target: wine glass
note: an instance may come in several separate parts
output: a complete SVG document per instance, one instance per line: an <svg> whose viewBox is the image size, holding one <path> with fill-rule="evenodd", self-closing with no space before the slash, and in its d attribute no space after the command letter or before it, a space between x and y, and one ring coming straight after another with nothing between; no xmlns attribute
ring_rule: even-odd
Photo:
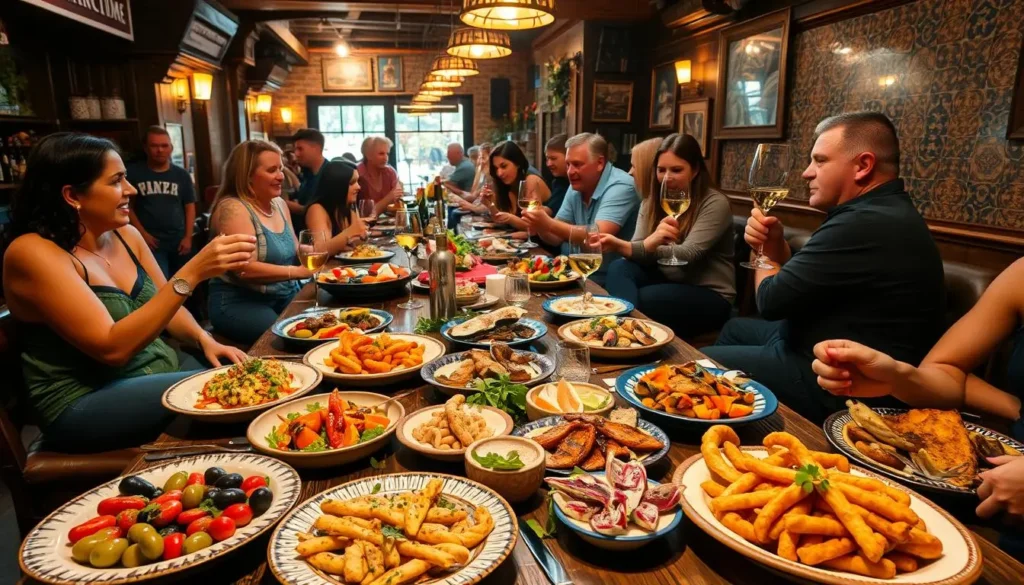
<svg viewBox="0 0 1024 585"><path fill-rule="evenodd" d="M787 144L758 144L749 175L749 188L753 203L767 216L773 207L788 196L787 178L792 162L791 147ZM756 257L749 262L744 262L739 265L749 269L771 270L777 268L763 253L763 244L758 248Z"/></svg>
<svg viewBox="0 0 1024 585"><path fill-rule="evenodd" d="M669 177L662 181L660 191L660 203L665 213L671 216L678 221L681 216L689 209L691 202L690 194L688 190L670 186L669 181ZM663 258L658 260L658 264L670 266L683 266L689 262L676 258L676 245L671 245L672 257L667 259Z"/></svg>
<svg viewBox="0 0 1024 585"><path fill-rule="evenodd" d="M413 273L413 258L414 251L417 247L422 236L419 223L419 217L416 211L403 209L396 211L395 226L395 241L406 251L410 275ZM399 304L398 308L409 309L416 309L424 306L421 301L413 299L413 290L410 280L408 301Z"/></svg>
<svg viewBox="0 0 1024 585"><path fill-rule="evenodd" d="M556 345L556 358L557 370L561 378L570 382L578 382L585 383L590 381L591 372L589 347L581 342L566 340L559 340Z"/></svg>
<svg viewBox="0 0 1024 585"><path fill-rule="evenodd" d="M531 294L528 277L529 275L525 273L514 272L507 275L505 282L505 300L510 304L522 308L528 303Z"/></svg>
<svg viewBox="0 0 1024 585"><path fill-rule="evenodd" d="M599 237L600 231L596 223L591 223L585 226L581 226L585 231L584 238L581 242L571 245L569 260L572 269L581 275L581 284L583 292L579 305L581 309L585 311L587 305L592 301L593 297L586 287L588 277L595 272L600 269L603 257Z"/></svg>
<svg viewBox="0 0 1024 585"><path fill-rule="evenodd" d="M326 232L322 230L301 230L299 237L298 254L300 263L313 273L315 296L314 306L307 311L316 311L320 309L319 300L318 278L320 269L326 264L328 257Z"/></svg>
<svg viewBox="0 0 1024 585"><path fill-rule="evenodd" d="M531 211L539 209L541 202L538 196L528 188L526 180L516 182L517 201L521 214L526 211ZM521 249L530 249L538 247L538 244L532 241L532 232L528 229L528 240L519 246Z"/></svg>
<svg viewBox="0 0 1024 585"><path fill-rule="evenodd" d="M374 214L375 202L371 199L360 199L357 206L359 216L367 226L371 226L376 222L377 218Z"/></svg>

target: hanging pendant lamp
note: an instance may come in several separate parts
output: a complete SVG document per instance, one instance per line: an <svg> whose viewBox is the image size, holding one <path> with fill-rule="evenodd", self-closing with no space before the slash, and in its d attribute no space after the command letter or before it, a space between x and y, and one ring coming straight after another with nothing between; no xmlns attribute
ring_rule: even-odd
<svg viewBox="0 0 1024 585"><path fill-rule="evenodd" d="M497 30L524 30L549 25L555 20L555 0L463 0L463 8L460 14L460 19L466 24L477 28Z"/></svg>
<svg viewBox="0 0 1024 585"><path fill-rule="evenodd" d="M459 76L447 77L431 74L427 74L422 82L421 87L429 89L442 89L455 88L461 86L465 79L465 78Z"/></svg>
<svg viewBox="0 0 1024 585"><path fill-rule="evenodd" d="M447 53L452 56L476 59L491 59L504 57L512 54L510 38L506 32L468 27L463 27L453 31L448 41Z"/></svg>
<svg viewBox="0 0 1024 585"><path fill-rule="evenodd" d="M435 58L430 68L429 74L445 77L467 77L479 74L479 70L474 62L467 58L452 56L445 54Z"/></svg>
<svg viewBox="0 0 1024 585"><path fill-rule="evenodd" d="M421 92L414 95L411 101L415 103L433 103L440 102L443 96L426 95Z"/></svg>
<svg viewBox="0 0 1024 585"><path fill-rule="evenodd" d="M454 92L451 88L441 89L431 89L425 88L421 86L419 91L419 95L441 97L454 96Z"/></svg>

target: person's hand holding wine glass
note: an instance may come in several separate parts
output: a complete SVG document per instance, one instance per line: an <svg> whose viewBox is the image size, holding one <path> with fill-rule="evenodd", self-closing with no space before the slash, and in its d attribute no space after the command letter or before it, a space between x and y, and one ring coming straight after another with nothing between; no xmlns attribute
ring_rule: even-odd
<svg viewBox="0 0 1024 585"><path fill-rule="evenodd" d="M302 230L299 236L298 255L303 267L312 272L313 276L315 295L314 306L309 310L314 311L320 309L319 300L318 277L320 269L326 264L328 259L327 242L327 234L322 230Z"/></svg>
<svg viewBox="0 0 1024 585"><path fill-rule="evenodd" d="M678 235L678 221L681 216L688 211L691 201L689 186L677 183L677 177L671 174L667 174L661 184L659 201L662 209L672 221L672 223L663 221L658 227L655 233L661 232L662 236L671 235L673 226L676 232L669 242L672 253L671 258L662 258L658 260L659 265L672 266L683 266L689 263L685 260L679 259L676 255L676 246Z"/></svg>
<svg viewBox="0 0 1024 585"><path fill-rule="evenodd" d="M791 147L787 144L758 144L749 174L749 188L755 207L748 222L745 239L750 240L751 236L762 235L764 238L752 238L758 243L757 256L749 262L740 263L743 267L756 270L772 270L778 267L764 254L764 245L767 239L774 235L777 240L781 227L772 228L772 224L778 226L777 221L766 221L768 214L775 205L787 197L789 191L787 180L792 161Z"/></svg>
<svg viewBox="0 0 1024 585"><path fill-rule="evenodd" d="M579 226L575 228L584 230L583 238L579 243L573 244L569 259L570 265L574 271L581 275L581 283L583 294L580 304L581 309L585 309L587 305L591 302L593 297L586 287L588 277L595 272L600 269L603 257L601 243L601 233L596 223L591 223L585 226Z"/></svg>

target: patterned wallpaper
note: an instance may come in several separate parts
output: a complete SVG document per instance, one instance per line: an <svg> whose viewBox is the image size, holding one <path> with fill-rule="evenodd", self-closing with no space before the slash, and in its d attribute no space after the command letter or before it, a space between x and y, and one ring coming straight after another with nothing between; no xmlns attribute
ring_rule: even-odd
<svg viewBox="0 0 1024 585"><path fill-rule="evenodd" d="M791 59L795 59L788 100L787 137L797 156L791 183L791 199L807 201L808 193L799 171L807 164L816 124L825 117L846 111L869 110L885 112L896 125L901 143L901 174L921 213L930 219L1024 231L1024 142L1005 139L1024 26L1024 0L920 0L914 3L806 31L791 39ZM721 183L724 189L742 190L757 141L725 141L722 153Z"/></svg>

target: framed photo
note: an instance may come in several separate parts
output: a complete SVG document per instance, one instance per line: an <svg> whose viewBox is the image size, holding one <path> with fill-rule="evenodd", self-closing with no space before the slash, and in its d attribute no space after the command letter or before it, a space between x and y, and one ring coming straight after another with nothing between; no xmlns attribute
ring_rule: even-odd
<svg viewBox="0 0 1024 585"><path fill-rule="evenodd" d="M670 62L656 67L652 70L651 79L651 97L649 123L650 129L669 129L675 127L675 108L678 92L678 86L675 71L674 63Z"/></svg>
<svg viewBox="0 0 1024 585"><path fill-rule="evenodd" d="M182 124L167 122L165 128L169 134L172 147L171 160L172 164L184 168L185 164L184 156L185 152L184 141L183 128Z"/></svg>
<svg viewBox="0 0 1024 585"><path fill-rule="evenodd" d="M717 139L779 139L783 137L785 110L787 60L791 14L789 8L752 20L722 29L719 34L719 63L717 99L714 134Z"/></svg>
<svg viewBox="0 0 1024 585"><path fill-rule="evenodd" d="M401 92L404 88L403 75L403 64L402 57L398 56L377 56L377 90L382 92L387 91Z"/></svg>
<svg viewBox="0 0 1024 585"><path fill-rule="evenodd" d="M703 157L708 159L708 131L710 120L710 98L702 98L704 99L688 100L680 103L678 107L678 133L687 134L695 138L700 146Z"/></svg>
<svg viewBox="0 0 1024 585"><path fill-rule="evenodd" d="M603 27L601 31L595 72L602 73L608 72L617 73L631 72L630 45L631 37L629 29L617 27Z"/></svg>
<svg viewBox="0 0 1024 585"><path fill-rule="evenodd" d="M351 56L344 58L323 59L322 64L322 78L324 91L373 91L374 87L373 64L373 56Z"/></svg>
<svg viewBox="0 0 1024 585"><path fill-rule="evenodd" d="M633 97L633 82L594 81L592 112L592 122L630 123Z"/></svg>

